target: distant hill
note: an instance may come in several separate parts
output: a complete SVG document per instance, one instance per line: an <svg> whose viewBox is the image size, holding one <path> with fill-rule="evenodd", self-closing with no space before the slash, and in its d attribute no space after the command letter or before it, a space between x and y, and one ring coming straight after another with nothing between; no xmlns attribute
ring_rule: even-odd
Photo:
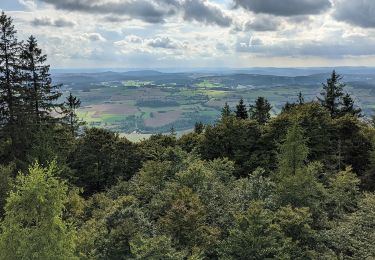
<svg viewBox="0 0 375 260"><path fill-rule="evenodd" d="M295 102L299 91L303 94L306 101L315 100L321 91L322 85L331 74L333 68L293 69L262 68L257 69L234 71L211 71L165 72L153 70L121 71L70 72L62 71L53 73L53 82L59 84L63 84L62 90L66 93L71 92L82 100L82 107L79 111L80 115L89 125L108 128L124 133L138 132L144 134L168 132L172 127L178 131L184 131L193 128L196 122L202 122L208 124L215 122L219 117L221 109L226 102L234 108L239 99L243 98L248 106L259 96L266 97L273 106L272 114L278 114L286 102ZM344 76L343 80L348 86L344 89L353 96L356 105L360 106L366 115L372 115L375 98L375 70L370 68L340 68L336 71Z"/></svg>

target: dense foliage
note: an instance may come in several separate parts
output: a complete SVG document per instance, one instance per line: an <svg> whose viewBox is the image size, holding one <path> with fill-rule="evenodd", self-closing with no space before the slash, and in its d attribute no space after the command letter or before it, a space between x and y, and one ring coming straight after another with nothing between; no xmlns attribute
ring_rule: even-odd
<svg viewBox="0 0 375 260"><path fill-rule="evenodd" d="M138 143L132 143L125 138L105 129L83 128L75 112L80 103L78 99L70 95L64 104L58 104L59 91L51 83L45 58L37 47L36 40L31 36L27 43L17 42L11 19L3 13L0 18L0 100L1 104L0 175L0 259L371 259L375 258L375 131L374 126L363 118L340 82L340 76L334 73L324 86L318 102L305 102L301 93L296 103L286 105L282 113L271 117L269 101L261 97L248 107L242 99L234 109L226 104L222 111L222 117L213 125L195 124L195 131L176 138L175 133L154 135Z"/></svg>

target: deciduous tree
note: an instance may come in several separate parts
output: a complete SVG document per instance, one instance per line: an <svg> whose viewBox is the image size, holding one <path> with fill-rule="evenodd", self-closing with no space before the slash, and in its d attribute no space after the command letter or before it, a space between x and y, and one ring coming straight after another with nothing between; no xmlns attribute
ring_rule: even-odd
<svg viewBox="0 0 375 260"><path fill-rule="evenodd" d="M68 200L67 194L68 188L66 184L55 177L56 170L56 166L53 162L48 168L42 168L39 164L34 164L29 170L29 174L20 174L17 178L14 191L11 191L5 207L5 216L4 220L1 224L0 245L0 259L27 259L31 258L38 259L76 259L75 254L75 244L76 234L72 226L64 222L62 217L64 206Z"/></svg>

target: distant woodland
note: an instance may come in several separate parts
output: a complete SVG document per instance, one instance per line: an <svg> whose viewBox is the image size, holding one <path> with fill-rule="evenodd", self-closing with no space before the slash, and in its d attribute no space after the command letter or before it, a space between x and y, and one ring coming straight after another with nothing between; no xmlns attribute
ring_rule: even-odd
<svg viewBox="0 0 375 260"><path fill-rule="evenodd" d="M334 72L323 85L322 92L315 102L305 102L302 92L293 103L287 103L280 114L271 117L271 106L266 97L260 97L250 105L240 99L236 107L223 106L220 121L208 126L197 121L193 132L177 137L172 129L170 134L156 134L145 140L134 143L106 129L88 127L78 118L76 111L80 104L80 99L70 94L62 103L60 87L52 84L46 57L33 36L23 41L18 40L11 18L2 12L0 19L0 259L190 259L375 259L375 130L373 122L364 118L360 109L346 92L341 76ZM156 101L145 105L156 108L162 101Z"/></svg>

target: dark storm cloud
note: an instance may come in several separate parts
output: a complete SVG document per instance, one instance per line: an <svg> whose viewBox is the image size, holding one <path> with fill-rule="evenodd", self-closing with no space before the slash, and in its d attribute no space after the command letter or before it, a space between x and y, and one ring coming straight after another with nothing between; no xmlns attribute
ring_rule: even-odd
<svg viewBox="0 0 375 260"><path fill-rule="evenodd" d="M151 23L162 23L169 17L181 13L184 19L190 21L196 21L208 24L213 24L224 27L230 26L232 21L230 17L226 16L221 9L213 5L208 4L206 0L186 0L182 1L176 0L127 0L115 1L93 0L38 0L53 5L55 8L59 9L89 13L107 14L115 15L118 21L119 16L127 16L131 18L140 20Z"/></svg>
<svg viewBox="0 0 375 260"><path fill-rule="evenodd" d="M375 28L375 0L339 0L335 2L336 9L333 16L338 20L346 22L350 24L366 28Z"/></svg>
<svg viewBox="0 0 375 260"><path fill-rule="evenodd" d="M214 24L218 25L222 27L229 27L232 23L232 19L224 14L221 9L214 6L210 5L205 1L199 0L186 0L183 5L184 13L184 19L189 21L193 20L207 24Z"/></svg>
<svg viewBox="0 0 375 260"><path fill-rule="evenodd" d="M286 16L305 15L318 14L324 12L332 6L331 2L328 0L234 0L237 7L241 7L255 13L262 13L275 15L280 16Z"/></svg>
<svg viewBox="0 0 375 260"><path fill-rule="evenodd" d="M159 23L164 22L164 19L174 13L173 5L168 3L172 1L161 1L133 0L127 0L112 2L97 0L39 0L48 4L52 4L55 8L60 9L73 11L77 11L89 13L108 14L125 15L151 23Z"/></svg>
<svg viewBox="0 0 375 260"><path fill-rule="evenodd" d="M63 18L60 18L55 20L45 17L43 18L36 18L30 23L35 26L44 26L63 27L72 27L76 24L72 22Z"/></svg>

